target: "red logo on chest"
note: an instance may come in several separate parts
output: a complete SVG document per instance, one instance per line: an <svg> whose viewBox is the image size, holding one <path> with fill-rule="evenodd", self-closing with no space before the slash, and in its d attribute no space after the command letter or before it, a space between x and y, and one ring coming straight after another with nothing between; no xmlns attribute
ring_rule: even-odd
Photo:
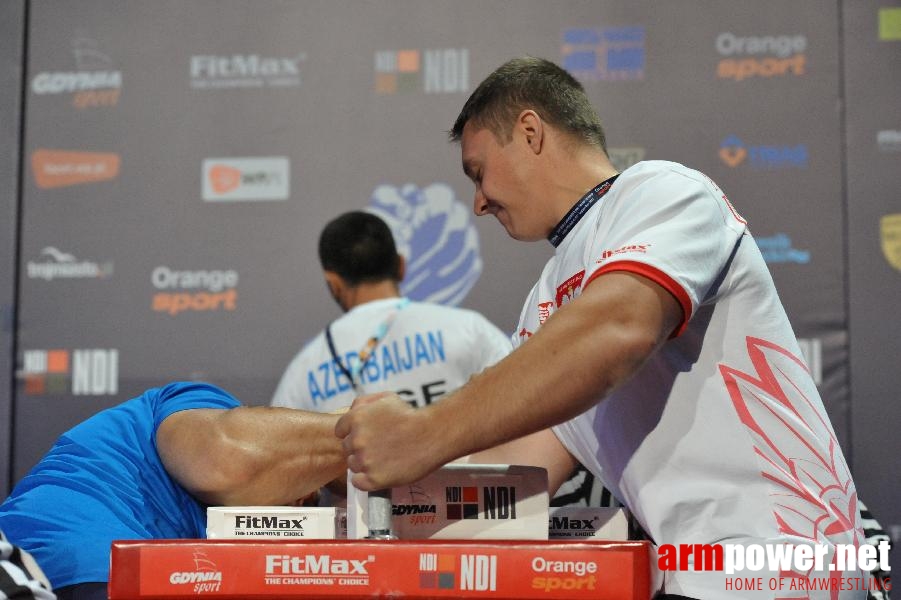
<svg viewBox="0 0 901 600"><path fill-rule="evenodd" d="M564 304L573 300L579 293L585 273L584 269L570 277L556 288L556 304L559 308Z"/></svg>

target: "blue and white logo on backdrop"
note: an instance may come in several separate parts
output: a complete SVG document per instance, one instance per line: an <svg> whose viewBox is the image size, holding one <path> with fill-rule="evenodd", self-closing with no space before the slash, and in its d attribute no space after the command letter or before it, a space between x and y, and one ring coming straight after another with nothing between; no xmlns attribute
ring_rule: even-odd
<svg viewBox="0 0 901 600"><path fill-rule="evenodd" d="M385 220L393 232L399 253L406 257L407 267L405 279L401 284L401 292L412 299L450 305L458 305L477 281L483 268L477 231L471 219L469 209L457 200L452 187L443 183L433 183L423 188L408 183L402 186L380 185L371 194L368 210Z"/></svg>

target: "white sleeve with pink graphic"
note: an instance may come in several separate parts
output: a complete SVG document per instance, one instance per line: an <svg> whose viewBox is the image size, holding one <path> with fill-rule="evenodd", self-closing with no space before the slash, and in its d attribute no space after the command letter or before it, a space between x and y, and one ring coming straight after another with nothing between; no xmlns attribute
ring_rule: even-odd
<svg viewBox="0 0 901 600"><path fill-rule="evenodd" d="M589 210L558 247L523 309L518 331L522 340L535 331L560 305L573 299L605 273L622 269L646 277L669 290L684 308L685 320L668 342L631 379L589 411L553 429L563 444L629 507L657 544L826 545L861 543L855 487L838 442L765 263L745 223L715 184L702 174L671 162L643 162L625 171L602 200ZM666 572L667 592L697 598L863 598L858 589L835 589L835 579L861 576L858 569L820 573L776 570L752 575L812 582L804 591L728 589L724 572L688 570Z"/></svg>

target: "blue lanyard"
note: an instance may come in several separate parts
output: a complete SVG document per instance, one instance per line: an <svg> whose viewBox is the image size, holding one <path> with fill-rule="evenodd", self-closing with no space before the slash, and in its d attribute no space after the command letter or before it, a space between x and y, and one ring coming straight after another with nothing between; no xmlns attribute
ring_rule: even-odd
<svg viewBox="0 0 901 600"><path fill-rule="evenodd" d="M561 221L556 225L547 238L552 245L556 248L594 204L602 198L609 190L612 185L619 175L619 173L601 183L584 195L567 213Z"/></svg>

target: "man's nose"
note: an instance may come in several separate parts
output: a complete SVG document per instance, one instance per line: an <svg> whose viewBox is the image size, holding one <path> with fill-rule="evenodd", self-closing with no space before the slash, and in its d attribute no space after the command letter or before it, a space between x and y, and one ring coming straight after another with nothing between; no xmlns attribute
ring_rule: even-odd
<svg viewBox="0 0 901 600"><path fill-rule="evenodd" d="M488 202L481 190L481 187L477 187L474 195L473 206L473 211L476 216L482 216L488 214Z"/></svg>

